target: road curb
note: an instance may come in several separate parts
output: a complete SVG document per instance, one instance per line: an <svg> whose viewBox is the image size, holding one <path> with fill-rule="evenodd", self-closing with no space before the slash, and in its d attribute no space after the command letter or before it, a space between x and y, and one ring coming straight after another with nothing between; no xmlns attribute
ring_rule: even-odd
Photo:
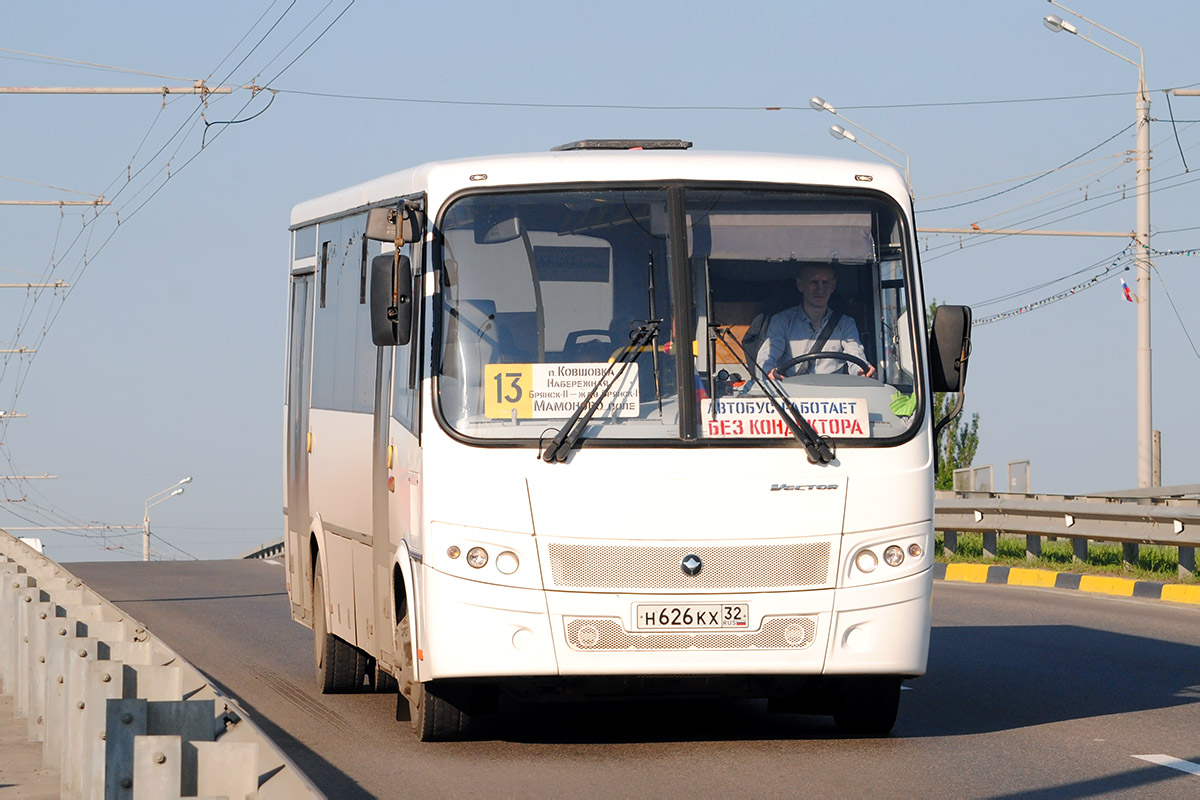
<svg viewBox="0 0 1200 800"><path fill-rule="evenodd" d="M934 579L955 582L999 584L1067 589L1125 597L1134 597L1200 606L1200 585L1186 585L1104 576L1005 566L967 563L934 563Z"/></svg>

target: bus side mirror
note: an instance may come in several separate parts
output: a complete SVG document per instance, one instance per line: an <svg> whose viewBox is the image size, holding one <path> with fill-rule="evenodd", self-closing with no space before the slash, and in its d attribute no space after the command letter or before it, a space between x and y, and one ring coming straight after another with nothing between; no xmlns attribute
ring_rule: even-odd
<svg viewBox="0 0 1200 800"><path fill-rule="evenodd" d="M963 390L971 347L970 335L971 321L971 310L968 306L942 305L935 308L929 344L929 354L931 365L931 387L934 392L956 393Z"/></svg>
<svg viewBox="0 0 1200 800"><path fill-rule="evenodd" d="M377 256L372 259L370 274L370 309L372 340L376 346L406 345L410 340L413 316L413 278L410 260L407 256L390 253Z"/></svg>
<svg viewBox="0 0 1200 800"><path fill-rule="evenodd" d="M368 210L365 237L369 240L393 243L397 240L397 219L400 224L400 240L405 243L419 241L423 234L423 213L416 208L402 207L379 207Z"/></svg>

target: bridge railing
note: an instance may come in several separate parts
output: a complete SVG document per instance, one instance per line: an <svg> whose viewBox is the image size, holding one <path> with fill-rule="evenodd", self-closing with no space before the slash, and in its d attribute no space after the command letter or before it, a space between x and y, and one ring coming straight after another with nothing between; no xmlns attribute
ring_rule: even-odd
<svg viewBox="0 0 1200 800"><path fill-rule="evenodd" d="M277 540L266 544L262 544L236 557L239 559L265 559L278 557L284 555L284 540L282 537Z"/></svg>
<svg viewBox="0 0 1200 800"><path fill-rule="evenodd" d="M233 700L214 688L207 678L139 623L79 581L63 567L0 530L0 692L14 697L15 717L26 719L28 740L43 743L43 768L60 771L62 798L107 798L214 796L272 798L323 797L319 791Z"/></svg>
<svg viewBox="0 0 1200 800"><path fill-rule="evenodd" d="M950 553L956 552L958 531L982 532L984 557L996 557L999 534L1026 535L1026 557L1032 560L1040 556L1042 537L1071 538L1075 560L1086 559L1088 540L1120 542L1126 545L1124 555L1126 563L1136 563L1138 544L1175 545L1179 548L1179 574L1182 579L1195 576L1195 547L1200 544L1200 499L1179 493L1173 497L1168 489L1154 489L1089 496L976 492L938 492L935 499L935 529L944 533L945 549Z"/></svg>

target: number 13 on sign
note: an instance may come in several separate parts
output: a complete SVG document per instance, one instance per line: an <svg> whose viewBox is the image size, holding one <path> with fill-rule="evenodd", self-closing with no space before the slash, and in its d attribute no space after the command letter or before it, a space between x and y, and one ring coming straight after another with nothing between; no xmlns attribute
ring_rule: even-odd
<svg viewBox="0 0 1200 800"><path fill-rule="evenodd" d="M515 409L517 418L530 418L532 414L531 388L532 384L532 364L487 364L484 368L485 415L489 418L511 418Z"/></svg>

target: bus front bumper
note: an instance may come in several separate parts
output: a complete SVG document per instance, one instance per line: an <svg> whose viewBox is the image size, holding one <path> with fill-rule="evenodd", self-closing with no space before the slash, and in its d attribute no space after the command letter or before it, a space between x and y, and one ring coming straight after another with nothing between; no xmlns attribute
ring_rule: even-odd
<svg viewBox="0 0 1200 800"><path fill-rule="evenodd" d="M926 668L929 641L932 570L892 581L867 586L809 591L710 595L668 596L549 591L506 587L466 580L424 567L424 629L419 634L420 679L528 676L672 675L834 675L867 674L922 675ZM743 629L640 630L635 619L653 606L745 606L750 617Z"/></svg>

